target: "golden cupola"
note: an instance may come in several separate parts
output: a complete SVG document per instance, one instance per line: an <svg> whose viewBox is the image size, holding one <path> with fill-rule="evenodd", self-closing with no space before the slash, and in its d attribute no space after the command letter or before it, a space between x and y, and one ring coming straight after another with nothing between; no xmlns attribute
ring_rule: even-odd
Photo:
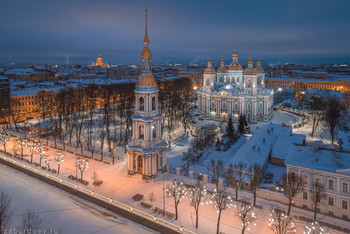
<svg viewBox="0 0 350 234"><path fill-rule="evenodd" d="M231 64L228 67L229 70L242 70L242 65L238 63L238 52L237 54L236 49L235 47L234 53L232 55L232 59L233 59Z"/></svg>
<svg viewBox="0 0 350 234"><path fill-rule="evenodd" d="M251 60L251 56L249 61L248 62L248 66L246 70L245 68L244 74L246 74L253 75L257 73L256 69L253 67L253 61Z"/></svg>
<svg viewBox="0 0 350 234"><path fill-rule="evenodd" d="M210 61L208 61L208 65L206 69L204 71L205 74L215 74L216 72L212 65L212 62Z"/></svg>
<svg viewBox="0 0 350 234"><path fill-rule="evenodd" d="M223 60L222 58L222 61L220 63L221 67L220 65L220 69L219 67L217 71L222 73L226 73L227 71L227 67L226 69L225 62Z"/></svg>
<svg viewBox="0 0 350 234"><path fill-rule="evenodd" d="M257 61L256 72L259 73L264 73L264 70L261 65L261 61L259 60Z"/></svg>
<svg viewBox="0 0 350 234"><path fill-rule="evenodd" d="M149 42L148 32L147 27L147 8L146 11L146 19L145 28L144 45L145 45L143 50L141 54L141 58L152 58L152 54L148 46Z"/></svg>

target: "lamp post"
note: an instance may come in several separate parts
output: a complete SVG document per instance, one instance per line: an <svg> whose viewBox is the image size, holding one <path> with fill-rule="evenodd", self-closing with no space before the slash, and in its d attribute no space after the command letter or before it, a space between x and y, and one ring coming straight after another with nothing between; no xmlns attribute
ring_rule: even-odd
<svg viewBox="0 0 350 234"><path fill-rule="evenodd" d="M164 178L164 173L165 167L163 167L162 169L162 173L163 177L162 175L163 179L163 215L165 215L165 193Z"/></svg>
<svg viewBox="0 0 350 234"><path fill-rule="evenodd" d="M114 153L116 150L116 149L115 147L112 151L112 158L113 166L115 161L114 158Z"/></svg>
<svg viewBox="0 0 350 234"><path fill-rule="evenodd" d="M76 149L75 153L76 161L76 165L75 163L76 167L76 180L78 180L77 177L77 169L78 171L77 166L78 168L77 161L77 146L75 147Z"/></svg>

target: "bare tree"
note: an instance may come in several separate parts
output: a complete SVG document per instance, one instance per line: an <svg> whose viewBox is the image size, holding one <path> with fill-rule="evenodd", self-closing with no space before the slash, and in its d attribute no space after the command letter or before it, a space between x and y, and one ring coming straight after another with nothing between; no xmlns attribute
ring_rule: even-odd
<svg viewBox="0 0 350 234"><path fill-rule="evenodd" d="M40 162L40 166L41 166L42 158L44 157L45 149L44 145L40 144L42 143L37 143L35 147L35 151L38 153Z"/></svg>
<svg viewBox="0 0 350 234"><path fill-rule="evenodd" d="M219 188L218 188L219 183L219 179L222 174L224 169L223 166L223 162L221 160L215 161L216 160L211 160L211 161L207 168L209 172L212 172L213 174L213 181L216 185L216 189L218 192Z"/></svg>
<svg viewBox="0 0 350 234"><path fill-rule="evenodd" d="M321 201L321 200L326 198L326 195L324 186L321 182L316 180L312 185L311 189L312 199L314 203L314 221L316 221L316 218L318 210L318 205Z"/></svg>
<svg viewBox="0 0 350 234"><path fill-rule="evenodd" d="M12 215L11 204L11 198L7 195L2 192L1 191L0 198L0 233L4 233L4 231L10 224L10 220Z"/></svg>
<svg viewBox="0 0 350 234"><path fill-rule="evenodd" d="M261 167L257 164L253 164L255 165L249 167L248 170L250 180L250 184L251 188L253 191L254 199L253 204L255 207L256 203L256 197L257 187L259 186L261 177L262 171Z"/></svg>
<svg viewBox="0 0 350 234"><path fill-rule="evenodd" d="M293 219L289 216L284 213L286 212L278 208L275 208L271 210L269 221L269 225L275 234L284 234L296 232L295 228L295 224L293 223Z"/></svg>
<svg viewBox="0 0 350 234"><path fill-rule="evenodd" d="M60 151L62 150L58 150L57 154L54 158L57 163L58 168L57 169L57 174L59 174L60 170L60 166L63 161L64 161L63 157L64 157L63 153Z"/></svg>
<svg viewBox="0 0 350 234"><path fill-rule="evenodd" d="M22 229L26 231L28 233L33 233L34 230L38 229L42 222L42 221L39 215L30 209L28 209L24 215L23 213L22 222Z"/></svg>
<svg viewBox="0 0 350 234"><path fill-rule="evenodd" d="M106 133L101 127L100 132L100 134L98 139L99 139L100 146L101 160L102 162L103 160L103 149L105 141Z"/></svg>
<svg viewBox="0 0 350 234"><path fill-rule="evenodd" d="M237 202L238 198L238 192L241 187L243 182L243 178L245 174L244 171L245 171L247 167L246 164L242 163L243 162L238 162L233 165L232 176L231 185L235 190L235 199Z"/></svg>
<svg viewBox="0 0 350 234"><path fill-rule="evenodd" d="M344 105L339 101L335 99L330 99L328 102L328 103L325 115L326 122L328 123L330 133L331 137L332 144L334 143L335 135L335 128L337 127L339 118L340 116L340 111L344 109Z"/></svg>
<svg viewBox="0 0 350 234"><path fill-rule="evenodd" d="M47 155L43 156L43 160L47 166L49 171L51 170L50 167L51 163L51 159L47 156L45 156Z"/></svg>
<svg viewBox="0 0 350 234"><path fill-rule="evenodd" d="M21 157L22 161L23 160L24 152L24 150L27 144L27 140L22 137L17 137L16 142L15 140L15 145L18 150L19 150Z"/></svg>
<svg viewBox="0 0 350 234"><path fill-rule="evenodd" d="M244 234L246 229L249 231L250 230L248 227L256 218L256 216L253 210L253 204L251 204L247 201L241 201L234 205L235 209L236 207L235 214L241 219L242 223L242 234ZM255 227L255 222L254 225Z"/></svg>
<svg viewBox="0 0 350 234"><path fill-rule="evenodd" d="M311 103L309 112L308 113L312 121L312 127L311 134L313 138L314 134L315 133L320 122L324 115L325 107L326 106L324 101L323 98L319 97L315 97Z"/></svg>
<svg viewBox="0 0 350 234"><path fill-rule="evenodd" d="M293 201L294 197L303 190L304 185L303 184L303 180L301 176L297 175L293 172L288 172L288 174L284 174L283 177L283 183L282 188L283 186L283 191L284 195L288 198L289 203L288 204L288 210L287 215L290 215L291 208Z"/></svg>
<svg viewBox="0 0 350 234"><path fill-rule="evenodd" d="M214 208L216 208L218 212L217 231L216 233L219 234L219 230L220 224L221 215L222 211L231 207L232 207L233 204L231 203L233 202L231 196L223 191L219 191L215 189L213 195L212 195L210 203L212 203L214 204Z"/></svg>
<svg viewBox="0 0 350 234"><path fill-rule="evenodd" d="M81 182L83 182L83 173L87 168L88 170L88 161L83 158L79 158L77 161L76 165L81 173Z"/></svg>
<svg viewBox="0 0 350 234"><path fill-rule="evenodd" d="M190 205L194 207L196 215L196 228L198 228L198 214L200 205L203 205L203 202L207 192L205 185L201 184L200 180L197 180L197 182L195 186L189 188Z"/></svg>
<svg viewBox="0 0 350 234"><path fill-rule="evenodd" d="M3 146L5 154L6 152L6 144L9 142L10 136L9 132L5 131L6 130L1 130L0 133L0 142Z"/></svg>
<svg viewBox="0 0 350 234"><path fill-rule="evenodd" d="M33 163L33 156L35 152L35 150L37 143L35 139L33 137L32 139L26 142L26 148L30 149L29 150L29 152L31 159L31 163Z"/></svg>
<svg viewBox="0 0 350 234"><path fill-rule="evenodd" d="M178 217L178 205L181 200L187 193L187 189L182 182L174 180L172 186L173 187L167 188L168 195L173 197L174 198L175 212L175 218L177 221Z"/></svg>
<svg viewBox="0 0 350 234"><path fill-rule="evenodd" d="M314 222L311 223L306 225L305 228L306 232L303 233L312 234L330 234L330 232L323 227L321 226L319 222L314 221Z"/></svg>

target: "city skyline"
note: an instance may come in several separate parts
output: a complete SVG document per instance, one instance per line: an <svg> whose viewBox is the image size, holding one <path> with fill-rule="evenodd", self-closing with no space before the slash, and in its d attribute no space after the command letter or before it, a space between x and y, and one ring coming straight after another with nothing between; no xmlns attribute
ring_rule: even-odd
<svg viewBox="0 0 350 234"><path fill-rule="evenodd" d="M35 63L64 64L68 55L72 63L88 64L95 60L99 52L109 64L128 63L137 63L141 46L140 39L142 29L144 25L144 8L149 8L149 30L151 34L151 47L156 58L155 63L201 63L211 56L214 61L223 58L229 61L235 46L241 55L242 61L246 61L251 53L254 60L259 56L267 63L283 63L287 62L304 63L344 63L349 61L350 47L350 33L345 29L350 21L350 17L346 11L350 3L346 1L338 1L332 4L328 1L289 2L272 1L266 2L251 1L247 2L239 2L221 1L215 4L208 1L184 1L168 2L150 1L146 3L141 1L124 2L107 0L96 2L91 1L59 2L36 1L36 3L19 1L5 2L0 10L2 36L0 40L0 63Z"/></svg>

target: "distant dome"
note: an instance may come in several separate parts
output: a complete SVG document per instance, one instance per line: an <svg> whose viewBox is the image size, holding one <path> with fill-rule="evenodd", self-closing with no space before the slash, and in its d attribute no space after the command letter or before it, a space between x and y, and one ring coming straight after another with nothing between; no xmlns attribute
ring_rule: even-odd
<svg viewBox="0 0 350 234"><path fill-rule="evenodd" d="M264 73L264 70L261 66L261 61L257 61L257 65L256 70L257 73Z"/></svg>
<svg viewBox="0 0 350 234"><path fill-rule="evenodd" d="M141 74L141 75L138 80L137 84L138 86L147 87L156 86L157 84L153 75L151 74Z"/></svg>
<svg viewBox="0 0 350 234"><path fill-rule="evenodd" d="M218 68L217 72L224 73L228 72L227 71L227 68L225 67L225 63L226 62L222 61L220 62L221 66L222 67Z"/></svg>

